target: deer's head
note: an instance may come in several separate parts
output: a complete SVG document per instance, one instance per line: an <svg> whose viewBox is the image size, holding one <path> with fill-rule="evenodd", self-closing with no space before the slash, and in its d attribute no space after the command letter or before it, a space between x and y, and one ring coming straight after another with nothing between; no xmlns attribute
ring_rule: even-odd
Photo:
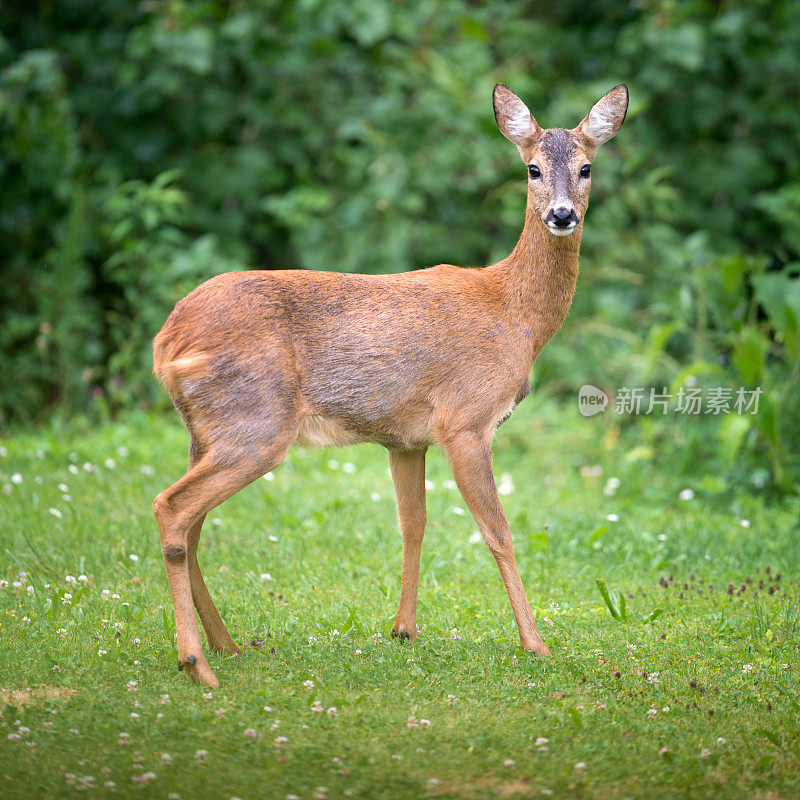
<svg viewBox="0 0 800 800"><path fill-rule="evenodd" d="M523 101L502 83L495 86L493 100L496 120L502 134L516 145L528 171L528 205L537 213L543 224L553 235L564 236L571 234L579 225L587 208L591 179L591 165L599 146L615 135L624 121L628 105L628 90L624 84L619 84L597 101L578 126L570 130L558 128L541 129Z"/></svg>

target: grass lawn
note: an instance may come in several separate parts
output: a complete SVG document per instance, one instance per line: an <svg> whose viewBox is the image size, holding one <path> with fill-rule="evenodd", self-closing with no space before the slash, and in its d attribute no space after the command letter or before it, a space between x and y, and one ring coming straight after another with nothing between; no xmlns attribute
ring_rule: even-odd
<svg viewBox="0 0 800 800"><path fill-rule="evenodd" d="M540 797L599 798L797 798L800 794L800 604L798 584L798 502L722 491L714 477L675 480L642 429L618 432L607 419L584 419L535 396L524 403L496 438L495 464L523 578L552 659L537 660L518 650L516 627L496 566L465 509L441 453L429 453L428 531L423 551L417 640L409 647L389 638L399 590L401 552L386 456L378 447L291 452L287 462L209 515L199 551L208 586L234 638L247 646L239 658L208 657L223 686L209 694L176 670L173 616L151 504L153 496L183 473L188 439L176 417L133 415L110 425L46 428L0 442L0 579L0 710L0 794L3 798L104 797L203 798L424 798ZM627 621L613 617L595 583L605 579L620 613L625 598Z"/></svg>

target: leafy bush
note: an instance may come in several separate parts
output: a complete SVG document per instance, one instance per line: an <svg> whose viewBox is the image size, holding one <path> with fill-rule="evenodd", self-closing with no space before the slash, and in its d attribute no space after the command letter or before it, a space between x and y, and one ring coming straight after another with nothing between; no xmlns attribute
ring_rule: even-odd
<svg viewBox="0 0 800 800"><path fill-rule="evenodd" d="M599 2L588 5L571 0L546 8L516 0L481 5L459 0L427 0L409 5L377 0L178 4L71 1L38 7L0 6L0 260L2 264L0 369L15 377L0 388L0 421L34 417L51 407L85 409L92 393L114 406L157 396L150 376L149 341L175 301L199 280L227 269L257 266L391 272L437 263L484 264L509 253L522 224L525 176L514 151L496 131L490 105L492 84L502 79L527 100L541 124L576 125L593 100L619 80L629 83L632 100L628 123L598 158L593 204L585 234L582 275L573 313L536 368L540 387L559 394L589 381L611 387L635 380L674 382L697 361L716 365L718 379L733 385L762 381L771 411L748 430L714 452L748 453L786 488L793 484L796 430L785 412L796 370L796 264L800 258L800 162L795 158L800 112L796 99L800 21L790 0Z"/></svg>

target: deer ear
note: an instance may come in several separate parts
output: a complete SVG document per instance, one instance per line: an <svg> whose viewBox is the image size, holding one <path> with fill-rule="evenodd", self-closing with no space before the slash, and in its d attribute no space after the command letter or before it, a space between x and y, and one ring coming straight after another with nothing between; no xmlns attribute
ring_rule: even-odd
<svg viewBox="0 0 800 800"><path fill-rule="evenodd" d="M625 118L628 106L628 91L625 84L619 84L596 102L587 115L577 127L577 131L584 134L597 147L604 143L614 136L621 126Z"/></svg>
<svg viewBox="0 0 800 800"><path fill-rule="evenodd" d="M501 82L494 87L493 98L493 103L496 122L502 134L509 140L518 146L526 146L537 136L541 130L527 107L520 98Z"/></svg>

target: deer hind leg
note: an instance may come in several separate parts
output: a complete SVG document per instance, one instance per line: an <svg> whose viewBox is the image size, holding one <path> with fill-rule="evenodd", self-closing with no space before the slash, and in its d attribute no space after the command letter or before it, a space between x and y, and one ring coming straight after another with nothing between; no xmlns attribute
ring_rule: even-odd
<svg viewBox="0 0 800 800"><path fill-rule="evenodd" d="M425 450L389 450L390 466L395 489L403 546L402 576L399 605L392 629L392 636L399 636L401 642L407 639L413 640L417 634L416 615L421 548L426 522L425 483Z"/></svg>
<svg viewBox="0 0 800 800"><path fill-rule="evenodd" d="M197 558L197 549L201 530L205 514L191 528L188 534L187 551L190 585L193 603L197 611L210 648L217 653L228 654L240 654L241 650L231 637L209 593L200 570Z"/></svg>
<svg viewBox="0 0 800 800"><path fill-rule="evenodd" d="M179 669L185 669L192 678L213 687L220 685L204 656L194 609L196 604L212 649L224 649L233 643L206 589L196 561L197 542L204 517L208 512L251 482L280 464L297 432L297 423L282 427L269 445L254 446L251 438L260 428L266 437L272 431L264 430L264 420L247 426L249 441L244 443L229 439L211 446L190 467L186 475L155 498L154 511L160 531L165 565L175 612L179 662Z"/></svg>
<svg viewBox="0 0 800 800"><path fill-rule="evenodd" d="M491 465L491 452L489 443L475 434L464 433L443 443L444 449L452 468L457 485L495 559L510 600L517 624L522 647L544 657L550 654L539 633L516 565L510 531L497 492Z"/></svg>

